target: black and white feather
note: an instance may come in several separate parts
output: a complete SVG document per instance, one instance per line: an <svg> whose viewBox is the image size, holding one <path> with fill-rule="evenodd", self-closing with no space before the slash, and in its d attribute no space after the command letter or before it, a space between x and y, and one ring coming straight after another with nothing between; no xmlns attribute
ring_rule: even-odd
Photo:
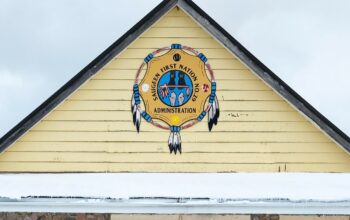
<svg viewBox="0 0 350 220"><path fill-rule="evenodd" d="M208 114L208 125L209 131L211 131L213 126L213 125L217 125L218 119L220 115L220 112L218 100L216 96L215 96L214 100L212 104L209 109Z"/></svg>
<svg viewBox="0 0 350 220"><path fill-rule="evenodd" d="M133 120L134 126L136 126L137 133L138 131L139 133L141 121L141 114L139 108L138 110L138 105L137 105L134 97L134 93L132 96L131 105L131 109Z"/></svg>
<svg viewBox="0 0 350 220"><path fill-rule="evenodd" d="M181 144L181 137L179 132L171 132L169 136L168 144L170 152L170 153L174 152L174 154L177 154L177 152L182 153Z"/></svg>

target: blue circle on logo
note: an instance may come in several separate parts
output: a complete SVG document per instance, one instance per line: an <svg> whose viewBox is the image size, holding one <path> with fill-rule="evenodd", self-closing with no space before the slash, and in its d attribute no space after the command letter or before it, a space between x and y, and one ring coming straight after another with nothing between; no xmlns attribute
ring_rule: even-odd
<svg viewBox="0 0 350 220"><path fill-rule="evenodd" d="M183 105L189 101L192 95L193 89L193 85L191 79L185 72L178 70L173 70L166 73L161 76L158 82L157 89L158 95L161 101L165 104L172 107L178 107Z"/></svg>

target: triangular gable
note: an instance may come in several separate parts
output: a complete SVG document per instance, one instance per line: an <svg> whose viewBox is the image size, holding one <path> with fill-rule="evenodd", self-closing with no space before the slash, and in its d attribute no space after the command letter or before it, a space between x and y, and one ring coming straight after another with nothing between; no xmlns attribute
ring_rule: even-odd
<svg viewBox="0 0 350 220"><path fill-rule="evenodd" d="M3 151L20 138L25 141L29 139L51 141L51 146L68 147L56 141L59 136L62 141L70 142L69 148L82 148L77 141L81 141L92 148L101 149L100 145L92 146L94 141L118 141L125 142L136 139L145 142L150 139L158 139L157 130L145 124L146 129L153 132L139 135L128 133L118 136L112 133L98 133L90 135L87 139L80 139L79 135L86 137L86 134L77 132L60 134L60 127L69 125L69 129L81 128L83 124L68 122L85 120L91 117L102 121L111 120L116 117L115 112L111 111L89 113L81 111L74 113L76 107L74 101L86 100L78 107L89 110L93 105L96 110L96 104L89 103L89 99L114 100L118 97L129 97L121 100L117 108L112 102L104 103L104 110L120 110L118 117L129 118L130 114L123 106L129 108L130 86L125 80L130 80L144 55L148 53L150 48L158 48L162 45L154 37L162 38L162 44L169 44L174 43L172 38L166 39L168 32L164 31L160 32L157 28L167 28L170 23L172 30L172 37L184 38L181 43L196 47L207 54L213 66L217 67L218 79L223 88L233 87L239 91L222 92L222 99L238 101L242 95L250 102L223 103L224 108L238 112L238 116L226 114L222 116L222 121L226 126L218 127L215 136L199 133L205 129L205 125L198 125L196 139L208 144L200 145L196 142L189 141L188 145L193 153L201 151L201 155L181 155L182 159L174 159L172 166L178 166L175 171L185 171L194 172L206 167L208 172L221 171L246 171L255 170L249 165L243 165L247 161L251 164L265 163L260 170L269 171L287 171L288 155L279 155L271 160L271 155L241 154L225 155L225 151L232 151L227 146L246 148L245 152L249 152L249 143L245 143L250 137L247 131L251 131L244 118L245 112L239 112L248 110L254 101L260 100L259 107L263 112L253 111L250 115L250 121L261 121L263 117L276 122L284 121L283 127L289 127L284 131L280 124L276 124L268 132L280 131L277 133L265 133L267 125L261 124L255 125L254 137L261 142L258 151L266 151L272 153L283 151L282 146L288 149L295 148L298 144L292 142L297 139L304 144L305 154L301 154L299 160L293 162L294 170L308 171L299 167L304 163L309 163L309 171L318 170L312 167L321 167L320 163L324 163L323 169L331 164L346 164L334 170L349 170L347 155L339 153L327 137L323 135L278 96L275 91L300 112L309 118L325 133L346 150L350 151L349 138L319 113L252 55L207 15L191 1L183 0L175 1L164 1L129 31L38 108L3 137L0 141L0 149ZM123 161L127 163L119 165L120 169L112 168L108 171L162 171L154 166L150 165L155 155L149 154L149 156L141 155L148 164L140 164L128 170L128 163L137 163L141 157L134 156L130 158L117 157L110 161ZM107 128L112 131L129 129L131 123L128 121L117 124L109 123ZM160 144L150 144L134 143L133 148L141 150L147 148L156 151L160 148ZM320 159L307 162L307 146L318 147L315 157ZM96 164L84 164L81 169L74 168L73 171L95 171L108 170L107 168L93 169ZM43 127L48 128L50 123L56 123L51 131L41 132ZM98 130L100 126L105 130L106 124L97 123L90 125ZM199 27L197 22L222 44L225 48ZM229 163L233 161L238 165L224 167L217 163ZM338 155L327 161L322 153ZM212 151L219 139L221 143L219 152ZM107 153L109 147L113 148L111 143L106 143L102 150ZM110 156L106 155L100 159L93 156L93 161L98 162ZM200 162L215 164L210 166L193 165ZM12 153L6 156L11 163L11 158L20 156ZM34 132L23 136L35 124ZM184 133L184 139L191 140L191 134ZM119 150L128 152L127 147L120 146ZM173 9L175 5L179 6L184 12ZM188 25L186 32L181 29L181 25ZM233 118L241 115L241 122ZM180 165L175 163L184 161L190 162ZM166 157L161 163L168 162L170 158ZM68 121L65 125L60 125L60 121ZM161 144L165 144L167 138L163 138ZM118 78L114 78L116 69L118 73ZM35 147L40 148L41 143L36 143ZM41 152L42 157L51 156ZM258 75L260 79L253 75L250 70ZM296 132L294 136L286 131ZM44 118L45 123L37 123ZM58 111L50 112L59 106ZM274 145L275 138L280 142ZM159 22L156 21L167 13ZM242 79L235 82L235 77ZM24 142L18 142L19 147ZM198 38L191 38L194 34ZM127 63L122 59L129 59ZM308 131L304 135L301 131ZM225 132L232 132L229 136ZM266 141L266 148L262 147ZM230 51L235 57L226 51ZM170 168L162 170L170 171ZM233 69L237 72L228 71Z"/></svg>

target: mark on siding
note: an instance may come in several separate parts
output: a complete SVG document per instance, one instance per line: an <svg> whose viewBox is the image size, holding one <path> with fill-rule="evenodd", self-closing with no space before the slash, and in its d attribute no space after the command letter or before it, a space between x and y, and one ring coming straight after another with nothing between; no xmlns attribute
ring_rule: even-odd
<svg viewBox="0 0 350 220"><path fill-rule="evenodd" d="M247 117L250 115L247 113L228 113L228 116L235 118L243 117Z"/></svg>

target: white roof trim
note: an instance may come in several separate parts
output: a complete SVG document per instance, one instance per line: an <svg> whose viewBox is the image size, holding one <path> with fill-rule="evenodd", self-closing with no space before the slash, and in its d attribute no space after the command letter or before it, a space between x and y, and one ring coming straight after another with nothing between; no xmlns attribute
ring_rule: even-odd
<svg viewBox="0 0 350 220"><path fill-rule="evenodd" d="M97 173L93 174L0 174L0 211L53 212L85 212L118 213L251 213L302 214L350 214L350 174L312 173L171 173Z"/></svg>

